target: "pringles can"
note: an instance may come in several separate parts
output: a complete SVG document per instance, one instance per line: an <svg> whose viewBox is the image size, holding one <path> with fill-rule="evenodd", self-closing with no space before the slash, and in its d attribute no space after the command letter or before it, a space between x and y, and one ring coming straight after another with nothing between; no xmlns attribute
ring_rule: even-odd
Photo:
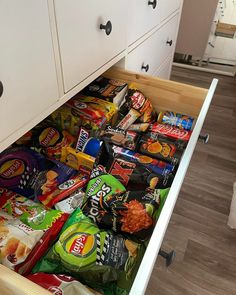
<svg viewBox="0 0 236 295"><path fill-rule="evenodd" d="M194 118L190 117L190 116L173 112L167 111L163 112L160 112L158 116L158 122L164 124L168 124L172 126L178 127L178 128L187 130L191 130L193 124Z"/></svg>

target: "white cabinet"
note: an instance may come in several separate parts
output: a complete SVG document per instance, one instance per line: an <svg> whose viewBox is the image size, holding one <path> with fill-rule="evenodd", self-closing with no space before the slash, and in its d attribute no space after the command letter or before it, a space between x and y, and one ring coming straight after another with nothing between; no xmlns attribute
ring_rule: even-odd
<svg viewBox="0 0 236 295"><path fill-rule="evenodd" d="M0 146L12 133L16 133L25 124L33 120L36 115L44 111L59 98L54 56L49 19L47 1L41 0L34 1L28 0L2 0L0 3L0 34L1 38L0 61L0 80L3 86L3 93L0 99Z"/></svg>
<svg viewBox="0 0 236 295"><path fill-rule="evenodd" d="M192 135L182 159L164 207L157 223L131 290L130 295L140 295L144 294L179 192L215 89L216 80L209 90L160 79L146 75L140 75L142 64L149 64L150 68L148 72L154 76L169 78L183 0L139 0L135 1L115 0L39 0L35 1L25 0L1 0L0 5L0 29L1 37L0 76L4 89L0 102L0 152L5 148L7 143L12 143L25 131L37 123L75 94L89 83L90 79L94 78L120 60L120 66L124 68L129 68L139 73L131 73L121 69L111 69L104 74L110 78L125 80L129 83L134 82L141 91L150 98L157 111L164 110L170 110L191 115L197 119ZM34 286L18 276L11 275L11 270L6 271L0 266L0 276L1 286L5 284L8 291L13 289L11 277L17 282L21 294L43 294L42 290L34 290ZM59 95L58 89L64 89L64 93ZM6 140L11 134L11 140ZM124 59L120 59L123 53ZM3 273L7 274L4 279Z"/></svg>
<svg viewBox="0 0 236 295"><path fill-rule="evenodd" d="M177 14L169 21L135 49L129 53L125 60L125 68L131 70L138 72L145 72L151 76L157 68L160 67L167 57L172 53L175 46L177 27L178 27L179 15Z"/></svg>
<svg viewBox="0 0 236 295"><path fill-rule="evenodd" d="M125 0L89 0L85 1L81 0L55 0L55 6L56 18L60 51L65 92L67 92L118 54L126 48L126 13L127 9Z"/></svg>

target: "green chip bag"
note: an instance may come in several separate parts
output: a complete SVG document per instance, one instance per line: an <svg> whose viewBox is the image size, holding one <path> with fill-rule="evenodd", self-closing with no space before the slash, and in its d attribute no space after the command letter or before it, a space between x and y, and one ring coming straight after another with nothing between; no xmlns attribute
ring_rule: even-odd
<svg viewBox="0 0 236 295"><path fill-rule="evenodd" d="M55 222L61 218L64 213L58 210L48 210L41 204L33 201L19 194L4 188L0 188L0 208L7 213L12 216L18 218L22 222L30 227L35 230L46 230L52 227Z"/></svg>
<svg viewBox="0 0 236 295"><path fill-rule="evenodd" d="M59 239L49 251L33 269L33 273L39 272L54 273L61 273L70 274L78 278L88 285L95 288L107 288L113 286L116 290L116 285L112 285L115 281L118 287L127 292L131 286L143 254L143 246L124 238L120 235L115 235L108 231L101 230L87 217L83 215L82 211L78 208L70 217L64 226Z"/></svg>

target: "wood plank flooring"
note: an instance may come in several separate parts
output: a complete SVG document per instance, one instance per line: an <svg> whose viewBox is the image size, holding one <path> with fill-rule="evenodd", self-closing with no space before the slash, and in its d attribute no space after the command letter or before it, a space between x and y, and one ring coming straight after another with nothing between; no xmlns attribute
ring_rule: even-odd
<svg viewBox="0 0 236 295"><path fill-rule="evenodd" d="M229 229L227 222L232 195L233 183L236 179L236 78L222 76L214 74L184 69L175 67L172 71L171 80L208 88L213 77L219 78L219 83L205 122L202 133L210 133L210 142L206 145L198 143L190 165L163 242L163 249L169 251L175 248L176 258L174 262L168 269L163 258L158 257L146 293L148 295L236 295L236 230Z"/></svg>

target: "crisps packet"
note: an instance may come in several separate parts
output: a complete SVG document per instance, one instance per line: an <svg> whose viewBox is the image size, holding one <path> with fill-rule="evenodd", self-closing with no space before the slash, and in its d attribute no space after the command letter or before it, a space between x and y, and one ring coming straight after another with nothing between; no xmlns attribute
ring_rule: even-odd
<svg viewBox="0 0 236 295"><path fill-rule="evenodd" d="M0 210L0 263L11 269L15 270L15 266L24 262L37 243L42 237L44 232L41 230L34 230L20 221L4 212Z"/></svg>
<svg viewBox="0 0 236 295"><path fill-rule="evenodd" d="M88 175L81 174L77 174L79 175L75 176L61 184L53 191L45 194L43 195L38 196L38 200L43 203L43 205L47 207L47 208L51 208L57 204L59 202L65 199L78 190L84 187L88 181Z"/></svg>
<svg viewBox="0 0 236 295"><path fill-rule="evenodd" d="M57 295L71 295L76 293L76 295L101 295L104 293L101 293L85 286L77 280L70 276L66 275L58 274L36 273L35 274L31 274L26 277L28 279L39 285L47 290L53 294Z"/></svg>
<svg viewBox="0 0 236 295"><path fill-rule="evenodd" d="M81 210L77 209L72 214L66 223L58 240L49 251L37 264L33 269L33 273L41 272L58 273L69 273L74 277L79 278L86 284L92 287L98 288L109 287L113 282L117 282L118 287L125 288L127 292L131 287L134 278L143 254L143 246L139 244L126 239L119 235L115 235L108 231L100 230L89 218L84 216Z"/></svg>
<svg viewBox="0 0 236 295"><path fill-rule="evenodd" d="M16 147L14 148L9 148L0 154L0 186L14 191L27 197L36 197L54 191L59 185L77 174L77 171L55 160L49 160L42 155L26 147Z"/></svg>
<svg viewBox="0 0 236 295"><path fill-rule="evenodd" d="M36 203L23 196L3 188L0 188L0 208L7 213L12 216L18 218L22 222L30 227L35 230L46 230L50 228L56 221L60 219L64 212L57 210L46 210L44 206L38 203Z"/></svg>
<svg viewBox="0 0 236 295"><path fill-rule="evenodd" d="M129 190L152 190L156 188L166 188L171 186L174 176L172 172L174 167L171 165L166 164L161 161L156 160L144 155L134 153L134 152L119 148L120 147L104 144L105 148L99 159L99 164L103 165L106 168L107 172L115 177Z"/></svg>
<svg viewBox="0 0 236 295"><path fill-rule="evenodd" d="M91 194L87 197L87 201L82 208L85 215L94 219L99 226L106 229L112 229L114 232L121 233L133 240L139 240L143 241L147 239L151 236L155 223L160 202L160 194L168 195L169 188L165 190L155 190L151 192L139 191L130 191L120 194L115 194L107 198L103 196L97 204L96 199L96 195ZM93 213L96 212L96 215Z"/></svg>

